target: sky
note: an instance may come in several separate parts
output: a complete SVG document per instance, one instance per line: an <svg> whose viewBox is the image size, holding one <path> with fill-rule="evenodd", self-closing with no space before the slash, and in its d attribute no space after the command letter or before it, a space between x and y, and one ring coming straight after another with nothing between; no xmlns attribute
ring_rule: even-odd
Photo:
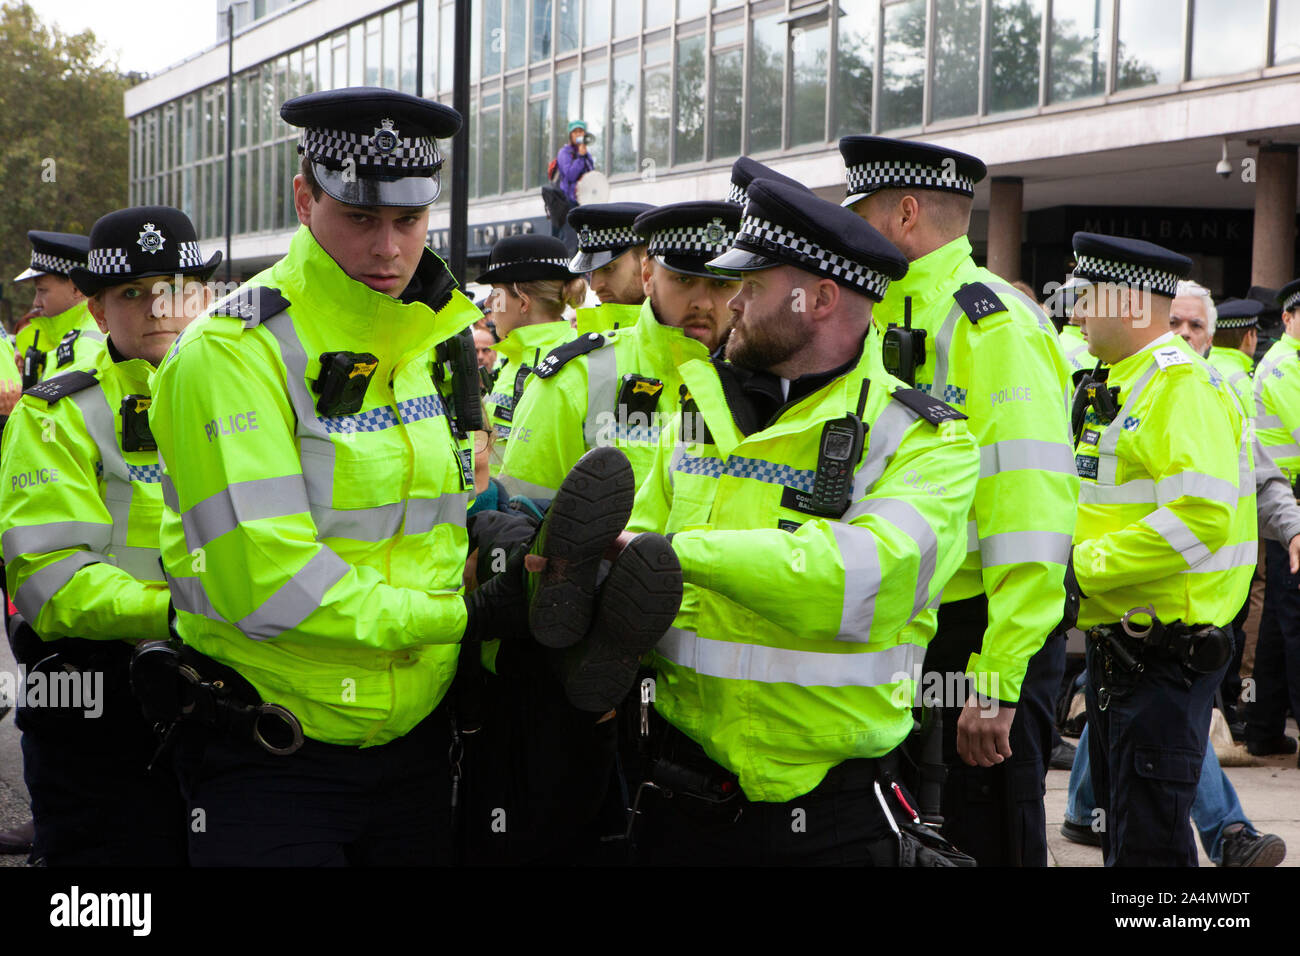
<svg viewBox="0 0 1300 956"><path fill-rule="evenodd" d="M33 4L41 19L67 33L77 33L89 28L104 45L109 57L117 56L119 68L124 72L156 73L216 43L216 0L37 0Z"/></svg>

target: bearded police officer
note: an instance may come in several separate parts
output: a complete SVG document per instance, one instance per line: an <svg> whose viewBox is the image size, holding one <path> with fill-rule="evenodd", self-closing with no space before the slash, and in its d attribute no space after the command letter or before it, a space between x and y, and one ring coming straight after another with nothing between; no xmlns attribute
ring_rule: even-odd
<svg viewBox="0 0 1300 956"><path fill-rule="evenodd" d="M84 297L70 278L71 269L85 266L89 240L83 235L32 230L27 233L33 253L29 267L16 277L14 283L32 281L34 315L30 323L17 333L15 345L23 387L28 388L49 375L72 367L85 351L95 351L104 338L88 310Z"/></svg>
<svg viewBox="0 0 1300 956"><path fill-rule="evenodd" d="M1170 304L1191 260L1144 241L1078 233L1074 236L1075 274L1091 283L1074 307L1086 317L1090 350L1110 371L1084 383L1076 400L1081 411L1076 461L1082 481L1072 567L1082 597L1078 625L1087 631L1089 744L1094 788L1103 813L1102 843L1107 865L1197 865L1188 818L1206 745L1212 699L1231 654L1231 638L1224 629L1243 602L1256 554L1256 503L1250 427L1222 379L1169 327Z"/></svg>
<svg viewBox="0 0 1300 956"><path fill-rule="evenodd" d="M853 214L793 186L760 180L751 183L743 220L731 249L710 264L742 276L725 362L694 361L683 366L679 414L667 427L629 528L667 530L682 567L685 589L681 613L655 651L654 722L642 721L649 772L643 791L641 844L650 863L822 863L887 865L899 862L899 845L890 820L912 823L913 814L895 790L891 755L912 727L913 665L924 651L906 635L905 626L933 600L963 559L965 527L979 462L961 414L886 374L870 333L872 307L908 268L901 253Z"/></svg>
<svg viewBox="0 0 1300 956"><path fill-rule="evenodd" d="M582 205L573 209L568 213L568 223L577 233L578 247L568 267L575 273L586 274L591 288L601 302L598 307L577 309L577 329L580 334L626 328L636 323L645 295L642 278L643 260L646 253L644 241L632 228L635 218L654 207L646 203L625 202Z"/></svg>
<svg viewBox="0 0 1300 956"><path fill-rule="evenodd" d="M177 336L206 304L206 294L171 285L174 274L206 281L222 258L219 251L204 261L190 220L176 208L151 206L119 210L98 220L91 231L88 264L69 269L94 318L109 336L91 364L31 387L10 420L0 461L0 523L7 584L21 616L13 621L15 655L27 671L27 701L17 714L23 734L24 769L36 825L33 860L49 865L183 865L187 859L184 805L170 768L150 765L157 743L129 688L128 669L133 643L167 638L169 594L159 564L158 536L162 507L161 472L147 417L150 400L149 376ZM82 690L78 701L53 699L48 690L57 686Z"/></svg>
<svg viewBox="0 0 1300 956"><path fill-rule="evenodd" d="M945 835L984 865L1047 865L1043 785L1052 744L1054 702L1064 662L1064 579L1079 484L1071 458L1067 412L1070 378L1053 328L1037 304L973 261L967 236L974 186L987 172L978 158L934 145L854 135L839 141L847 170L847 205L893 242L910 260L907 275L893 284L872 315L883 334L884 364L909 383L966 413L981 451L980 479L969 521L966 560L945 590L924 668L932 693L943 691L944 760L949 769L942 802ZM969 696L960 691L963 673L975 684Z"/></svg>

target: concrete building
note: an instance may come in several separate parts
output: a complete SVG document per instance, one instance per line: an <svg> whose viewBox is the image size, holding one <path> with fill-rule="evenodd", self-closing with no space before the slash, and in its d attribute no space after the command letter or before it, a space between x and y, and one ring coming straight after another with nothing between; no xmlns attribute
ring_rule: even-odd
<svg viewBox="0 0 1300 956"><path fill-rule="evenodd" d="M475 0L470 115L471 274L500 234L547 229L539 189L570 119L582 117L596 136L594 154L615 199L660 202L725 196L731 160L745 152L837 199L843 196L843 168L835 143L842 133L873 132L943 143L981 156L991 171L976 193L975 250L995 271L1036 285L1060 279L1068 264L1070 234L1080 228L1149 238L1194 257L1197 278L1220 295L1241 295L1250 284L1279 285L1296 275L1297 144L1300 140L1300 0L525 0ZM226 107L227 39L127 91L124 106L131 125L131 201L175 203L193 217L207 246L224 241L224 162L227 115L234 121L233 252L237 274L247 275L281 255L296 224L289 185L297 164L294 131L278 118L279 103L300 92L351 85L382 85L452 102L452 2L423 0L423 33L419 30L420 3L373 0L237 0L235 8L233 111ZM431 245L446 249L446 192L431 217ZM216 0L222 37L229 0Z"/></svg>

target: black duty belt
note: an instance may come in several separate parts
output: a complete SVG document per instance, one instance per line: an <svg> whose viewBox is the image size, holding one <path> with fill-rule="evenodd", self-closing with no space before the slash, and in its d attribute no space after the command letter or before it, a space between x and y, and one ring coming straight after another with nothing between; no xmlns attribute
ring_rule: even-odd
<svg viewBox="0 0 1300 956"><path fill-rule="evenodd" d="M1085 634L1101 656L1103 684L1097 688L1099 706L1104 710L1110 698L1122 696L1131 691L1137 679L1152 660L1169 660L1199 674L1210 674L1223 667L1232 656L1232 637L1223 628L1210 624L1163 623L1156 617L1153 608L1133 608L1117 623L1091 626ZM1150 625L1145 625L1132 620L1137 615L1150 617Z"/></svg>

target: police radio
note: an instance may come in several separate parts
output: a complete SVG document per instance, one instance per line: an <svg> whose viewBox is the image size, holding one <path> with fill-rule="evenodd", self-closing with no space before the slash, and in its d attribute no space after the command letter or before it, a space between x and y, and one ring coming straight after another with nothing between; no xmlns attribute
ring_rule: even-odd
<svg viewBox="0 0 1300 956"><path fill-rule="evenodd" d="M147 414L151 404L151 397L146 395L126 395L121 404L122 431L122 448L124 452L145 451L157 451L157 446L151 431Z"/></svg>
<svg viewBox="0 0 1300 956"><path fill-rule="evenodd" d="M378 366L378 359L374 354L338 351L320 354L321 373L312 388L320 394L316 407L319 414L327 417L355 414L361 410L369 384Z"/></svg>
<svg viewBox="0 0 1300 956"><path fill-rule="evenodd" d="M26 390L38 384L44 360L45 353L38 348L40 333L36 331L33 344L27 348L24 354L22 377L22 389Z"/></svg>
<svg viewBox="0 0 1300 956"><path fill-rule="evenodd" d="M1118 399L1119 387L1107 387L1108 370L1099 362L1096 368L1081 381L1076 390L1072 405L1071 422L1076 443L1080 438L1088 407L1094 409L1100 421L1107 424L1113 421L1120 411Z"/></svg>
<svg viewBox="0 0 1300 956"><path fill-rule="evenodd" d="M812 508L822 515L841 517L850 505L855 465L862 452L865 436L865 428L861 418L849 412L843 418L826 422L822 431L811 499Z"/></svg>
<svg viewBox="0 0 1300 956"><path fill-rule="evenodd" d="M912 329L911 324L911 297L907 295L904 299L904 325L900 327L892 323L886 331L883 338L882 349L883 364L888 372L911 386L915 386L915 370L925 363L925 345L926 331L922 329Z"/></svg>

